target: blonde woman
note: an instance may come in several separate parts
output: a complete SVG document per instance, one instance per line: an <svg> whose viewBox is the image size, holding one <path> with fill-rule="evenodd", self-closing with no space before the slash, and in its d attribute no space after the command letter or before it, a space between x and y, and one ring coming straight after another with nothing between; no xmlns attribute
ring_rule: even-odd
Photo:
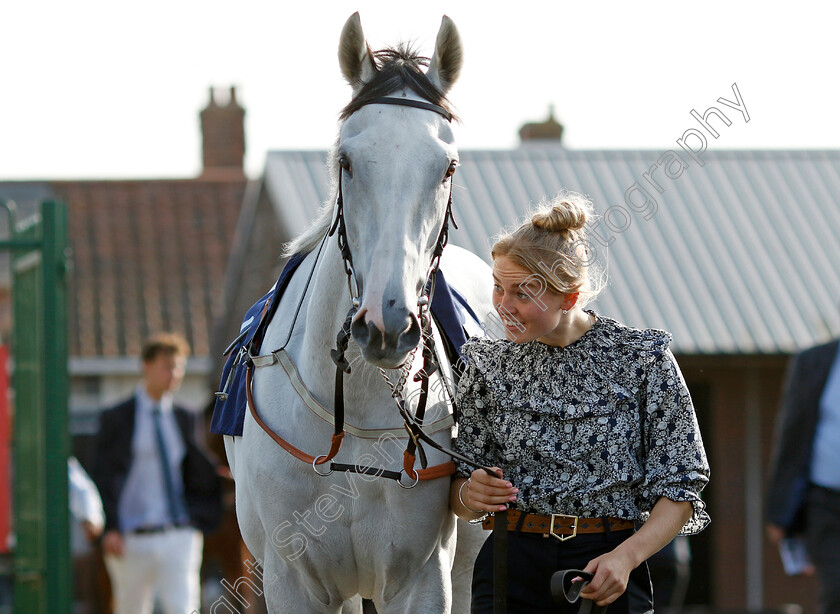
<svg viewBox="0 0 840 614"><path fill-rule="evenodd" d="M600 273L588 261L586 226L593 216L589 200L570 192L540 205L520 227L500 237L492 248L494 303L505 327L506 339L473 339L462 348L468 364L458 386L457 402L461 413L456 450L500 471L502 480L460 463L452 486L451 505L458 517L475 522L483 518L484 528L509 531L508 612L576 612L580 605L554 605L550 591L551 573L563 569L580 569L595 574L580 596L610 607L610 614L652 612L650 576L643 562L677 535L700 532L710 521L698 494L708 481L709 470L690 395L669 347L671 335L660 330L631 328L585 307L602 286ZM473 580L473 614L493 611L492 539L487 540L477 558ZM507 527L494 527L492 513L509 507Z"/></svg>

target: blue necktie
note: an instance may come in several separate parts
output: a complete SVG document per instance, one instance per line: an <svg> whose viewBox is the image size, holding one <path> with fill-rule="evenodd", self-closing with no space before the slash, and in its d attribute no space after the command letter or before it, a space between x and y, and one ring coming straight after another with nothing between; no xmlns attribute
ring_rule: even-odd
<svg viewBox="0 0 840 614"><path fill-rule="evenodd" d="M173 525L180 523L179 505L169 461L169 454L164 440L161 421L162 417L160 406L156 405L153 408L152 413L159 457L162 466L162 470L166 492L168 507Z"/></svg>

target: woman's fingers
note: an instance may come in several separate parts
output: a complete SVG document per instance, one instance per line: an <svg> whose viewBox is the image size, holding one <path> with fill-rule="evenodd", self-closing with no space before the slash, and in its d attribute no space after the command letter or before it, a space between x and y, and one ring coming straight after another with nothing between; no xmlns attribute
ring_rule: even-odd
<svg viewBox="0 0 840 614"><path fill-rule="evenodd" d="M595 601L597 605L601 606L610 604L620 597L626 589L630 569L623 569L613 551L590 561L584 570L595 575L592 580L581 592L581 597Z"/></svg>
<svg viewBox="0 0 840 614"><path fill-rule="evenodd" d="M516 496L519 491L512 483L504 479L497 478L482 470L477 470L472 473L469 483L466 488L469 497L472 502L484 506L487 511L495 511L505 509L507 504L516 500ZM493 468L495 470L501 475L501 469Z"/></svg>
<svg viewBox="0 0 840 614"><path fill-rule="evenodd" d="M518 491L511 482L491 476L482 470L478 470L473 473L470 479L470 487L473 491L491 496L508 495Z"/></svg>

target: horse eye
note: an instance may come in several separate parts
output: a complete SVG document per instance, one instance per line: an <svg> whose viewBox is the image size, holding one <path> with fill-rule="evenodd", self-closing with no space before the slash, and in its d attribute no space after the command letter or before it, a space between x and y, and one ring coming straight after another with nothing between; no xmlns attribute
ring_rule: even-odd
<svg viewBox="0 0 840 614"><path fill-rule="evenodd" d="M339 166L346 172L350 175L352 175L351 165L348 159L344 156L340 156L338 159Z"/></svg>
<svg viewBox="0 0 840 614"><path fill-rule="evenodd" d="M452 160L446 172L444 179L444 181L449 178L453 176L458 164L457 160Z"/></svg>

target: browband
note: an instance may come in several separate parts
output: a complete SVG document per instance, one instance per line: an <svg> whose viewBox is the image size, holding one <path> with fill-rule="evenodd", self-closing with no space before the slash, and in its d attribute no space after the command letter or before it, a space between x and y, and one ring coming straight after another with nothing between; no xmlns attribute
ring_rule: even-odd
<svg viewBox="0 0 840 614"><path fill-rule="evenodd" d="M426 102L406 98L386 97L379 97L369 101L364 104L387 104L414 107L435 112L443 117L450 122L452 121L452 114L441 106Z"/></svg>

